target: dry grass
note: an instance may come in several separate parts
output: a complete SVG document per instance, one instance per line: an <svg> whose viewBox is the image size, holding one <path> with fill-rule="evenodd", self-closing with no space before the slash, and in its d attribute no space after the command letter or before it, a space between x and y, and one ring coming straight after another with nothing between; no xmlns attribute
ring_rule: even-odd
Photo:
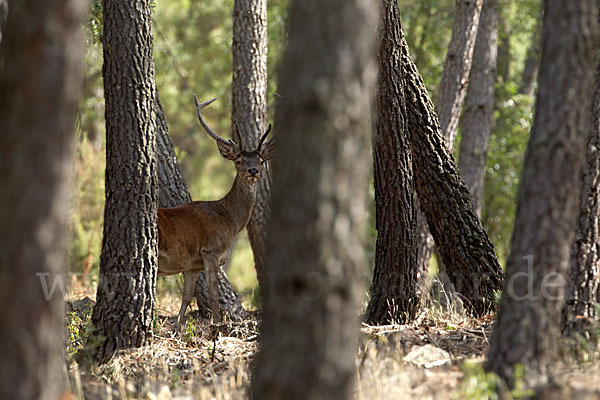
<svg viewBox="0 0 600 400"><path fill-rule="evenodd" d="M256 315L243 322L227 322L216 327L198 318L195 312L188 313L187 325L180 337L171 332L180 297L166 292L159 293L157 322L153 344L141 348L122 351L109 362L98 367L82 368L74 361L70 361L70 378L72 398L101 399L247 399L250 380L250 364L257 350L258 325ZM360 329L360 345L356 360L356 380L354 398L358 400L370 400L408 397L418 399L469 399L493 398L492 383L479 367L487 349L493 320L491 315L481 319L472 319L455 310L443 310L433 305L424 311L412 325L364 326ZM572 362L561 365L561 376L570 398L600 398L600 364L596 356L584 364ZM81 290L69 297L75 308L68 316L82 326L89 317L89 301L81 301L81 296L90 294L91 290ZM77 346L77 335L71 335L70 349Z"/></svg>

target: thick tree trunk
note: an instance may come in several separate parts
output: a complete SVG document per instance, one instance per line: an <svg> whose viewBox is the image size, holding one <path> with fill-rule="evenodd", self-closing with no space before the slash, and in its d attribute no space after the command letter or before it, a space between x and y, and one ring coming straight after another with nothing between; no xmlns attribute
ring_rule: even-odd
<svg viewBox="0 0 600 400"><path fill-rule="evenodd" d="M232 45L233 59L232 104L232 129L238 129L245 150L255 150L260 138L265 131L267 108L267 17L266 0L236 0L234 4L233 19L233 41ZM265 245L270 208L270 188L271 176L270 169L267 164L258 185L256 202L250 219L247 226L248 234L254 256L255 267L258 275L263 269L265 258Z"/></svg>
<svg viewBox="0 0 600 400"><path fill-rule="evenodd" d="M460 149L459 169L471 195L475 212L480 217L483 204L483 194L488 145L493 128L494 98L495 87L498 38L498 0L484 0L476 43L463 116Z"/></svg>
<svg viewBox="0 0 600 400"><path fill-rule="evenodd" d="M0 349L0 399L58 399L64 395L64 283L66 257L67 216L70 193L68 184L72 164L75 112L80 92L83 43L81 28L86 10L85 1L73 0L24 1L12 2L4 39L3 56L10 61L0 71L0 175L3 181L0 196L0 221L4 233L0 242Z"/></svg>
<svg viewBox="0 0 600 400"><path fill-rule="evenodd" d="M279 91L284 95L276 110L276 127L285 134L278 136L278 154L274 161L273 208L268 243L268 253L261 288L264 292L264 312L261 340L261 351L257 358L252 391L255 399L345 399L349 397L355 372L359 299L362 289L360 274L366 266L362 245L369 165L369 143L371 91L375 78L374 54L377 19L377 4L369 0L294 0L289 9L289 39L279 78Z"/></svg>
<svg viewBox="0 0 600 400"><path fill-rule="evenodd" d="M106 143L107 149L104 229L98 289L92 319L96 336L105 338L94 351L97 360L106 360L120 349L143 346L151 340L156 276L157 240L156 215L158 196L157 176L154 72L150 0L131 0L125 1L105 0L103 4L104 33L103 38L104 57L103 74L106 109Z"/></svg>
<svg viewBox="0 0 600 400"><path fill-rule="evenodd" d="M586 138L589 132L595 65L598 46L598 13L596 0L547 0L545 4L542 55L535 117L524 163L510 257L507 263L507 275L497 321L494 328L486 368L510 383L516 364L525 366L527 384L535 384L538 377L543 379L557 354L561 323L565 279L567 275L578 207Z"/></svg>
<svg viewBox="0 0 600 400"><path fill-rule="evenodd" d="M455 15L452 34L445 62L437 98L436 109L442 134L447 148L451 154L457 132L463 101L466 93L476 39L482 5L482 0L456 0ZM429 232L431 228L427 226L426 219L420 206L417 220L419 230L417 238L418 244L418 269L420 276L425 277L428 271L429 261L433 252L434 243Z"/></svg>
<svg viewBox="0 0 600 400"><path fill-rule="evenodd" d="M159 207L164 208L177 206L191 201L191 197L182 173L177 161L172 142L169 135L167 122L157 94L156 110L157 134L158 181L159 191ZM219 270L217 275L220 310L234 319L240 320L246 317L246 313L237 294L223 271ZM210 308L207 285L204 273L200 273L196 284L195 295L200 313L207 318L211 314L207 312Z"/></svg>
<svg viewBox="0 0 600 400"><path fill-rule="evenodd" d="M493 246L474 211L469 192L459 174L454 161L446 148L438 121L422 80L411 58L407 43L403 37L401 42L406 96L407 125L411 136L411 145L416 192L451 282L464 299L466 308L479 316L488 311L495 291L501 288L503 273L495 254Z"/></svg>
<svg viewBox="0 0 600 400"><path fill-rule="evenodd" d="M596 89L593 106L592 125L586 148L586 164L584 170L583 185L578 222L573 249L569 283L567 287L566 302L564 308L564 329L566 333L576 333L583 334L594 325L593 321L598 320L600 316L597 309L600 305L600 63L596 72Z"/></svg>
<svg viewBox="0 0 600 400"><path fill-rule="evenodd" d="M406 114L400 49L401 31L397 5L395 0L383 0L381 8L380 37L378 60L379 69L375 121L375 129L373 137L373 155L377 235L374 273L370 293L370 298L365 319L369 324L383 324L397 322L406 322L414 318L417 312L421 297L419 291L416 265L417 255L415 251L416 239L416 218L414 188L409 136L404 118Z"/></svg>

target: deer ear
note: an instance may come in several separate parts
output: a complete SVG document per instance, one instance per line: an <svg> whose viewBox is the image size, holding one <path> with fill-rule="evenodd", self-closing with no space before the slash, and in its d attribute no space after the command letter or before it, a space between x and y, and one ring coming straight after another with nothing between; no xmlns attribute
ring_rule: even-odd
<svg viewBox="0 0 600 400"><path fill-rule="evenodd" d="M217 145L221 155L226 159L234 161L238 157L239 153L235 147L232 143L227 143L219 141L217 141Z"/></svg>
<svg viewBox="0 0 600 400"><path fill-rule="evenodd" d="M265 149L261 151L261 158L266 161L267 161L273 158L275 154L275 142L271 141L266 145Z"/></svg>

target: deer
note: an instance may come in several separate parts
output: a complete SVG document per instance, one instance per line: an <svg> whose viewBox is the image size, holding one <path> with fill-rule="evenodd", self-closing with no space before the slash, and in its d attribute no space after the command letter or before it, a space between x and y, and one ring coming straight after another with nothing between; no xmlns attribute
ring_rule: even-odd
<svg viewBox="0 0 600 400"><path fill-rule="evenodd" d="M196 281L201 271L205 271L210 305L214 323L221 323L221 317L219 309L217 273L220 267L228 261L235 236L246 227L256 200L257 184L266 162L274 156L274 139L264 142L271 130L271 124L261 137L255 150L249 151L242 148L241 138L238 131L234 128L234 137L236 141L223 139L212 130L202 116L202 109L214 102L216 98L200 103L194 94L197 116L200 124L211 138L215 140L219 151L222 157L233 162L236 169L236 175L232 187L224 197L215 201L194 201L171 208L161 208L157 210L159 244L158 261L158 276L164 276L183 273L184 279L182 301L175 327L179 331L187 308L193 296Z"/></svg>

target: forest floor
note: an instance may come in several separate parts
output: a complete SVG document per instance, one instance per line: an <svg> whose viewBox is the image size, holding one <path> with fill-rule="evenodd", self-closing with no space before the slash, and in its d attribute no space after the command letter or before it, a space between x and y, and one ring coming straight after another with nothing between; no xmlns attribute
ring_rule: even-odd
<svg viewBox="0 0 600 400"><path fill-rule="evenodd" d="M249 398L250 365L258 349L258 317L255 312L245 321L224 323L216 327L199 318L196 311L188 312L188 320L180 336L172 331L180 299L177 295L163 294L158 301L158 317L155 323L153 343L147 346L119 352L112 360L100 366L96 366L86 361L82 347L93 301L89 293L78 292L68 296L67 315L69 385L74 399L215 399L220 400ZM356 382L353 397L358 400L392 399L408 397L414 399L477 399L494 398L495 378L484 373L481 367L489 342L493 316L473 319L455 312L430 309L422 313L415 323L408 325L362 326L356 363ZM589 359L563 363L558 374L561 386L559 398L600 399L600 356L591 353ZM512 393L514 398L521 398L526 393L518 390Z"/></svg>

